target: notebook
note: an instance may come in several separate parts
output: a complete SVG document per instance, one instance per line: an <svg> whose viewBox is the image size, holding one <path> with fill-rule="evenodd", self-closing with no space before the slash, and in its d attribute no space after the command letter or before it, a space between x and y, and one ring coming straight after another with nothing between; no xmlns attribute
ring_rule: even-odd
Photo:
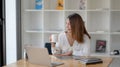
<svg viewBox="0 0 120 67"><path fill-rule="evenodd" d="M59 62L51 62L50 56L49 56L47 48L41 48L29 46L30 47L27 47L25 48L28 56L28 62L35 64L38 64L46 66L53 67L64 64L65 63Z"/></svg>
<svg viewBox="0 0 120 67"><path fill-rule="evenodd" d="M84 64L92 64L103 63L102 59L93 57L89 58L83 58L79 59L80 62Z"/></svg>

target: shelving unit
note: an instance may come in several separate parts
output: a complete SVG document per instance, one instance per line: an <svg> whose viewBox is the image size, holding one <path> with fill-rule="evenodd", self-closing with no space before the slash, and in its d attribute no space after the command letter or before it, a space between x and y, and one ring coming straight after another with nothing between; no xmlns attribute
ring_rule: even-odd
<svg viewBox="0 0 120 67"><path fill-rule="evenodd" d="M67 16L73 13L77 13L81 15L85 23L85 25L88 31L91 36L92 37L90 46L91 48L91 55L102 56L111 56L110 53L111 51L120 49L120 45L119 47L120 41L120 21L120 6L119 4L120 0L82 0L84 1L78 0L62 0L64 1L63 8L65 9L61 10L56 10L57 4L57 0L43 0L42 5L43 3L43 8L39 10L40 9L35 9L35 0L22 0L21 10L22 32L22 43L23 49L25 45L29 45L43 47L46 42L49 42L49 36L52 34L57 34L65 30L65 24ZM96 47L96 40L105 40L106 42L106 51L102 53L98 53L95 51ZM81 8L81 4L83 5ZM85 3L80 3L83 2Z"/></svg>
<svg viewBox="0 0 120 67"><path fill-rule="evenodd" d="M110 8L111 6L110 16L111 14L110 19L111 19L110 22L111 20L110 25L110 33L111 31L110 36L111 36L110 39L111 39L110 42L110 51L116 50L120 50L119 46L120 48L120 40L119 42L120 38L120 25L119 27L120 23L119 21L120 21L119 17L120 19L120 9L119 5L120 7L119 1L120 3L120 0L111 0L111 1L110 5L111 4ZM120 55L116 56L113 55L113 57L120 57ZM112 56L112 55L111 54L111 56Z"/></svg>

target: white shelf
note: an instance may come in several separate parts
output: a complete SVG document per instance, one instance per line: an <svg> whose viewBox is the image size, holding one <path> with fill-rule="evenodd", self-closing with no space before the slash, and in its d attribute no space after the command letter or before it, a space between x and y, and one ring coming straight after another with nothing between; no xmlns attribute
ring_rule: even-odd
<svg viewBox="0 0 120 67"><path fill-rule="evenodd" d="M89 34L111 34L108 32L89 32Z"/></svg>
<svg viewBox="0 0 120 67"><path fill-rule="evenodd" d="M109 10L98 9L95 9L93 10L87 10L85 11L90 11L94 12L92 11L96 12L94 11L99 12L97 11L101 12L99 11L106 12L111 11Z"/></svg>
<svg viewBox="0 0 120 67"><path fill-rule="evenodd" d="M92 53L89 55L94 56L110 56L108 54L104 53Z"/></svg>
<svg viewBox="0 0 120 67"><path fill-rule="evenodd" d="M43 31L37 30L29 30L25 32L29 33L43 33Z"/></svg>
<svg viewBox="0 0 120 67"><path fill-rule="evenodd" d="M44 33L59 33L63 31L61 31L44 31Z"/></svg>
<svg viewBox="0 0 120 67"><path fill-rule="evenodd" d="M87 10L63 10L66 11L78 11L83 12L81 11L85 12Z"/></svg>
<svg viewBox="0 0 120 67"><path fill-rule="evenodd" d="M28 30L25 32L30 33L59 33L63 31L46 31L34 30Z"/></svg>
<svg viewBox="0 0 120 67"><path fill-rule="evenodd" d="M52 11L50 12L54 11L58 12L56 11L60 12L63 12L65 10L43 10L46 11Z"/></svg>
<svg viewBox="0 0 120 67"><path fill-rule="evenodd" d="M116 35L120 35L120 32L111 32L110 34Z"/></svg>
<svg viewBox="0 0 120 67"><path fill-rule="evenodd" d="M35 0L22 0L21 3L21 20L22 28L22 45L27 44L31 44L44 47L44 44L47 42L49 42L49 36L52 34L58 34L63 31L65 31L66 18L69 17L67 16L73 13L77 13L80 14L84 21L86 26L87 30L91 36L91 41L90 43L91 51L90 51L92 55L101 56L110 56L109 53L109 52L119 48L120 41L120 32L116 32L119 31L120 31L120 0L83 0L84 2L83 8L81 10L80 7L81 3L79 2L82 0L63 0L64 4L63 5L63 10L58 10L56 9L58 2L57 4L57 0L43 0L43 8L40 10L35 9ZM96 44L96 40L105 40L107 41L106 48L106 52L104 53L95 53Z"/></svg>
<svg viewBox="0 0 120 67"><path fill-rule="evenodd" d="M35 11L39 12L43 11L43 10L31 9L27 9L24 11L28 11L29 13L29 11L33 12L37 12Z"/></svg>

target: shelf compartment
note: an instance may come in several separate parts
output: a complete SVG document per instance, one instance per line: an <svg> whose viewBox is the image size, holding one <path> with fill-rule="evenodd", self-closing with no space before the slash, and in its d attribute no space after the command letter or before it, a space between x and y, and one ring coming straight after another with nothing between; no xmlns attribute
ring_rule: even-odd
<svg viewBox="0 0 120 67"><path fill-rule="evenodd" d="M120 0L111 0L111 10L120 10Z"/></svg>
<svg viewBox="0 0 120 67"><path fill-rule="evenodd" d="M43 31L41 30L28 30L25 32L30 33L43 33Z"/></svg>
<svg viewBox="0 0 120 67"><path fill-rule="evenodd" d="M77 1L73 0L65 0L65 10L85 10L86 8L86 0L75 0Z"/></svg>
<svg viewBox="0 0 120 67"><path fill-rule="evenodd" d="M111 32L120 32L120 11L112 11L111 14L111 27L110 25L111 29Z"/></svg>
<svg viewBox="0 0 120 67"><path fill-rule="evenodd" d="M64 1L63 10L58 10L56 9L58 0L43 0L43 8L40 10L35 9L35 1L37 0L22 0L21 3L21 11L22 33L22 44L23 46L27 44L29 45L29 44L33 46L40 46L44 47L44 45L46 42L50 42L49 39L50 35L53 34L58 34L63 31L65 30L65 26L66 22L65 20L69 14L76 13L80 14L85 22L86 27L88 31L92 38L91 41L90 45L91 49L90 53L94 56L108 56L110 55L110 51L114 51L112 50L117 49L120 47L119 45L120 33L120 22L119 24L120 18L120 9L119 4L120 0L82 0L85 1L84 9L80 9L80 0L62 0ZM97 53L95 52L96 44L96 40L105 40L107 41L106 52L104 53Z"/></svg>
<svg viewBox="0 0 120 67"><path fill-rule="evenodd" d="M27 30L43 30L43 21L42 12L25 12L25 15L23 19L24 21L24 28L25 32Z"/></svg>
<svg viewBox="0 0 120 67"><path fill-rule="evenodd" d="M44 14L44 31L57 31L55 30L59 31L63 31L65 26L64 23L64 12L62 11L57 12L59 11L55 12L57 11L45 11Z"/></svg>
<svg viewBox="0 0 120 67"><path fill-rule="evenodd" d="M66 18L70 15L74 13L78 13L83 19L84 22L85 20L85 24L87 20L86 17L86 12L84 11L65 11L65 18Z"/></svg>
<svg viewBox="0 0 120 67"><path fill-rule="evenodd" d="M25 9L26 12L40 12L44 10L40 10L32 9Z"/></svg>
<svg viewBox="0 0 120 67"><path fill-rule="evenodd" d="M109 15L110 17L109 12L103 11L88 11L87 14L87 28L89 32L95 32L100 31L107 32L111 31L109 29L110 24L109 21L110 23Z"/></svg>
<svg viewBox="0 0 120 67"><path fill-rule="evenodd" d="M90 34L91 38L90 47L91 47L90 52L92 54L108 54L108 50L109 42L109 35L105 34L98 34L100 35L96 34ZM106 43L105 52L96 52L96 41L98 40L102 40L106 41Z"/></svg>
<svg viewBox="0 0 120 67"><path fill-rule="evenodd" d="M37 33L39 34L26 34L24 38L24 43L25 45L29 45L34 46L43 47L42 43L43 45L43 39L42 41L43 37L43 34Z"/></svg>
<svg viewBox="0 0 120 67"><path fill-rule="evenodd" d="M36 2L36 0L24 0L26 1L22 1L22 5L24 5L24 8L27 9L31 9L42 10L43 8L43 0L39 2Z"/></svg>
<svg viewBox="0 0 120 67"><path fill-rule="evenodd" d="M63 31L44 31L44 33L61 33Z"/></svg>
<svg viewBox="0 0 120 67"><path fill-rule="evenodd" d="M109 32L99 31L97 32L89 32L89 34L111 34Z"/></svg>
<svg viewBox="0 0 120 67"><path fill-rule="evenodd" d="M120 50L120 35L111 35L110 47L110 51L116 50Z"/></svg>
<svg viewBox="0 0 120 67"><path fill-rule="evenodd" d="M108 0L87 0L87 10L91 10L102 9L102 10L105 9L109 9L110 1Z"/></svg>
<svg viewBox="0 0 120 67"><path fill-rule="evenodd" d="M59 9L57 9L57 6L58 6L58 0L44 0L44 10L59 10ZM64 0L63 0L63 9L62 10L64 9ZM61 1L59 0L59 1ZM61 0L62 1L62 0ZM61 10L61 9L60 10Z"/></svg>

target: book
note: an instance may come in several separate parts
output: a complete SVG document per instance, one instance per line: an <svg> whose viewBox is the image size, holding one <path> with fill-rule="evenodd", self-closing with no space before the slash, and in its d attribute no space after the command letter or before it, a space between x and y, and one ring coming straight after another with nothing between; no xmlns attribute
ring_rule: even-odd
<svg viewBox="0 0 120 67"><path fill-rule="evenodd" d="M88 64L86 65L90 64L94 64L103 63L102 59L93 57L91 58L81 58L79 61L84 64Z"/></svg>
<svg viewBox="0 0 120 67"><path fill-rule="evenodd" d="M43 5L42 0L35 0L35 9L42 9Z"/></svg>
<svg viewBox="0 0 120 67"><path fill-rule="evenodd" d="M96 40L96 52L103 53L106 51L106 40Z"/></svg>

